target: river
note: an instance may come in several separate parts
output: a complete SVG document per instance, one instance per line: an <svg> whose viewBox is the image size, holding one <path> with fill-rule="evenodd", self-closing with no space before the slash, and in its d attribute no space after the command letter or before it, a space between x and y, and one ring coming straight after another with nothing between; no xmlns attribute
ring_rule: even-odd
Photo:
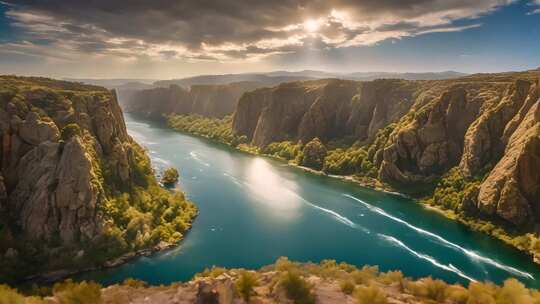
<svg viewBox="0 0 540 304"><path fill-rule="evenodd" d="M200 212L191 230L178 248L148 257L142 257L121 267L84 274L83 278L96 280L104 284L120 282L129 277L140 279L152 284L163 284L190 279L194 274L212 266L256 268L272 263L281 255L297 261L319 261L323 259L333 259L357 265L378 265L382 271L400 269L406 276L416 277L430 276L451 282L488 281L499 283L509 277L514 277L531 287L539 288L540 268L525 255L483 234L470 231L466 227L425 209L408 198L363 188L331 178L313 175L266 158L248 155L209 141L172 131L157 123L138 119L126 114L126 122L130 135L149 150L154 166L158 172L169 165L178 168L180 173L180 186L190 199L196 203Z"/></svg>

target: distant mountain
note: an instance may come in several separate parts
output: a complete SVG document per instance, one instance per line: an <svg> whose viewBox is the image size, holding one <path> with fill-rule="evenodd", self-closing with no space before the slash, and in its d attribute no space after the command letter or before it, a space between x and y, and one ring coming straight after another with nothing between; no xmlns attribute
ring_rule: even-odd
<svg viewBox="0 0 540 304"><path fill-rule="evenodd" d="M445 71L441 72L437 72L415 73L400 73L378 72L360 72L343 75L345 79L362 80L389 79L421 80L441 80L457 78L467 76L468 74L452 71Z"/></svg>
<svg viewBox="0 0 540 304"><path fill-rule="evenodd" d="M153 84L160 87L167 87L174 84L185 88L189 88L193 85L220 85L241 82L256 82L266 86L273 86L285 82L308 80L316 79L313 77L308 77L300 75L298 76L273 76L265 73L259 74L247 73L245 74L235 74L213 75L203 75L179 79L165 80L157 81Z"/></svg>
<svg viewBox="0 0 540 304"><path fill-rule="evenodd" d="M457 78L469 75L453 71L418 73L402 73L380 72L337 73L313 70L295 71L277 71L262 73L247 73L235 74L213 75L203 75L178 79L156 81L154 85L162 87L167 87L172 84L188 88L192 85L209 84L224 84L247 81L252 82L257 82L267 86L272 86L285 82L332 78L336 78L348 80L362 80L366 81L378 79L389 79L422 80L440 80Z"/></svg>
<svg viewBox="0 0 540 304"><path fill-rule="evenodd" d="M64 78L64 80L74 82L78 82L91 85L95 85L105 87L109 89L115 88L129 84L134 85L135 83L145 85L143 84L149 85L156 81L156 79L124 79L120 78L116 79L109 79L87 78Z"/></svg>

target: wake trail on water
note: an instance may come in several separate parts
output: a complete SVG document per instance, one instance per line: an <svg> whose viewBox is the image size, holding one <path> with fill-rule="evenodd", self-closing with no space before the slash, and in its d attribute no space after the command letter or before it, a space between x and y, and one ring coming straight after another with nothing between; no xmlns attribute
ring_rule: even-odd
<svg viewBox="0 0 540 304"><path fill-rule="evenodd" d="M235 177L229 174L224 172L223 175L231 179L236 185L241 186L242 186L242 183Z"/></svg>
<svg viewBox="0 0 540 304"><path fill-rule="evenodd" d="M473 260L485 263L506 271L513 274L533 280L534 276L528 273L507 265L504 265L490 258L482 256L475 252L462 247L459 245L451 242L438 235L415 226L401 219L391 215L386 212L380 208L376 207L348 194L343 194L344 196L354 200L360 203L371 211L391 219L408 227L416 231L421 234L428 236L438 241L447 247L460 251L466 255Z"/></svg>
<svg viewBox="0 0 540 304"><path fill-rule="evenodd" d="M192 151L188 154L190 154L191 158L195 160L201 164L207 167L210 167L210 164L202 160L195 151Z"/></svg>
<svg viewBox="0 0 540 304"><path fill-rule="evenodd" d="M377 234L382 238L387 241L396 245L404 249L415 256L419 258L427 261L437 267L456 274L461 277L466 279L472 282L478 282L473 278L468 276L460 270L451 264L446 265L441 263L434 258L430 256L416 251L412 249L406 245L401 241L391 236L383 234Z"/></svg>

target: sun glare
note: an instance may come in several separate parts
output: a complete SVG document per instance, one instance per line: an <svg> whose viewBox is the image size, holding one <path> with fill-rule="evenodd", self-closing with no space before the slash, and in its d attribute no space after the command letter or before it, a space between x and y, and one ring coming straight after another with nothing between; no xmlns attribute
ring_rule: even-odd
<svg viewBox="0 0 540 304"><path fill-rule="evenodd" d="M312 19L305 21L303 25L304 28L307 32L312 33L317 32L320 26L320 25L319 21Z"/></svg>

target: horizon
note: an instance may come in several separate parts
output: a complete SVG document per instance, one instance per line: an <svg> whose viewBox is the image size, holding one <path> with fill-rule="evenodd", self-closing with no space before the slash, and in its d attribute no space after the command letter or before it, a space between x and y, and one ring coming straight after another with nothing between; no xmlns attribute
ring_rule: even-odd
<svg viewBox="0 0 540 304"><path fill-rule="evenodd" d="M309 70L346 74L359 72L424 73L443 71L457 71L463 73L487 73L530 70L540 66L540 59L534 51L540 49L540 41L532 38L540 36L540 0L484 0L468 3L461 1L384 1L380 2L336 0L327 2L283 0L269 5L263 2L229 1L215 4L193 3L182 1L176 3L144 2L71 1L67 4L57 0L42 3L30 0L0 0L0 70L3 74L32 75L56 78L131 79L174 79L205 75L242 74L246 73L261 74L276 71L300 71ZM250 13L242 12L245 7L250 7Z"/></svg>

